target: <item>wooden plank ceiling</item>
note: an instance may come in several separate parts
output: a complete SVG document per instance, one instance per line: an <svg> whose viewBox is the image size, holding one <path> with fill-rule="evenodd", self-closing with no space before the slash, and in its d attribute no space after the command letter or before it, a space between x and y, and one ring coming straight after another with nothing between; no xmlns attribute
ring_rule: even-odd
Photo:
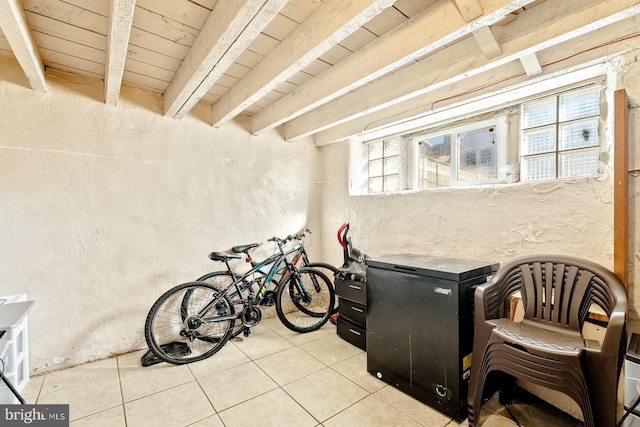
<svg viewBox="0 0 640 427"><path fill-rule="evenodd" d="M199 102L211 106L211 126L222 126L239 114L250 115L253 134L277 127L287 141L313 134L317 145L344 139L366 130L430 111L474 95L592 61L640 45L640 0L217 0L1 0L0 5L0 54L16 57L34 91L47 91L46 68L92 77L105 81L104 102L116 106L122 84L163 95L164 115L179 120Z"/></svg>

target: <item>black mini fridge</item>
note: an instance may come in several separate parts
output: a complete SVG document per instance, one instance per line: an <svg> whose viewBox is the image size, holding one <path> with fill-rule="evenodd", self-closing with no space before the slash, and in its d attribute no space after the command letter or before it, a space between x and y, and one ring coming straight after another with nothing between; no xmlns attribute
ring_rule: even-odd
<svg viewBox="0 0 640 427"><path fill-rule="evenodd" d="M497 269L498 265L483 262L409 254L367 259L367 325L366 336L367 370L373 375L458 421L462 421L467 415L466 402L473 344L473 292L478 285L484 283Z"/></svg>

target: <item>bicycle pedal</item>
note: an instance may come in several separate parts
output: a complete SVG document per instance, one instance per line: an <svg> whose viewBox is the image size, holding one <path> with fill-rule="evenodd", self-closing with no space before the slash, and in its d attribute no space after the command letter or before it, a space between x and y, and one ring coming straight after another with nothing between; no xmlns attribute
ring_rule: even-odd
<svg viewBox="0 0 640 427"><path fill-rule="evenodd" d="M250 334L250 330L251 332L250 328L245 328L243 332L243 336L246 337L248 337Z"/></svg>

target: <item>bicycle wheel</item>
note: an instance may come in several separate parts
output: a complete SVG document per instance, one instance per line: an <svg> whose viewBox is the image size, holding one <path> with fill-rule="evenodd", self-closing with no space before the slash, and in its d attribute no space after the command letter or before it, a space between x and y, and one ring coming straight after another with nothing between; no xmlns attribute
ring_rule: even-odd
<svg viewBox="0 0 640 427"><path fill-rule="evenodd" d="M318 262L311 262L304 266L310 268L311 268L320 272L326 275L330 282L335 291L335 274L338 270L338 268L332 265L326 263ZM334 306L331 314L334 314L338 312L338 298L335 298Z"/></svg>
<svg viewBox="0 0 640 427"><path fill-rule="evenodd" d="M335 302L335 293L328 278L317 270L302 267L297 274L291 274L284 283L279 286L276 301L276 311L282 323L288 328L296 332L308 332L316 330L323 326L328 320Z"/></svg>
<svg viewBox="0 0 640 427"><path fill-rule="evenodd" d="M220 297L221 291L213 286L204 282L190 282L175 287L164 293L153 305L146 319L145 326L145 338L150 350L160 359L166 362L176 364L184 364L201 360L211 356L224 346L234 325L234 307L225 296ZM220 299L217 303L212 304L216 299Z"/></svg>

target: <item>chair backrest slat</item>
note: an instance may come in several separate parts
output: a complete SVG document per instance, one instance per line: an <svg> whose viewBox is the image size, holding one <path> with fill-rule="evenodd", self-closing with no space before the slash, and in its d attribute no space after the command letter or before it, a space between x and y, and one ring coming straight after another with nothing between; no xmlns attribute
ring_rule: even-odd
<svg viewBox="0 0 640 427"><path fill-rule="evenodd" d="M574 266L565 266L563 263L563 269L562 274L559 274L560 283L559 288L556 292L560 295L558 303L560 308L560 315L558 318L558 322L563 322L568 325L570 313L570 305L572 298L573 284L574 284L579 271L578 267Z"/></svg>
<svg viewBox="0 0 640 427"><path fill-rule="evenodd" d="M580 330L582 324L588 313L591 298L589 289L591 281L594 276L594 274L586 270L580 270L579 276L575 284L572 296L570 310L568 314L568 325L571 329Z"/></svg>
<svg viewBox="0 0 640 427"><path fill-rule="evenodd" d="M535 264L533 267L534 272L532 274L532 266L527 264L520 266L524 291L523 295L523 300L525 311L525 318L534 319L537 317L536 309L538 296L535 288L536 279L535 268ZM526 300L524 297L526 294Z"/></svg>
<svg viewBox="0 0 640 427"><path fill-rule="evenodd" d="M554 267L553 263L545 263L544 266L544 298L543 305L542 309L543 319L554 322L552 321L556 320L553 318L554 312L553 308L554 306L554 292L555 282Z"/></svg>

